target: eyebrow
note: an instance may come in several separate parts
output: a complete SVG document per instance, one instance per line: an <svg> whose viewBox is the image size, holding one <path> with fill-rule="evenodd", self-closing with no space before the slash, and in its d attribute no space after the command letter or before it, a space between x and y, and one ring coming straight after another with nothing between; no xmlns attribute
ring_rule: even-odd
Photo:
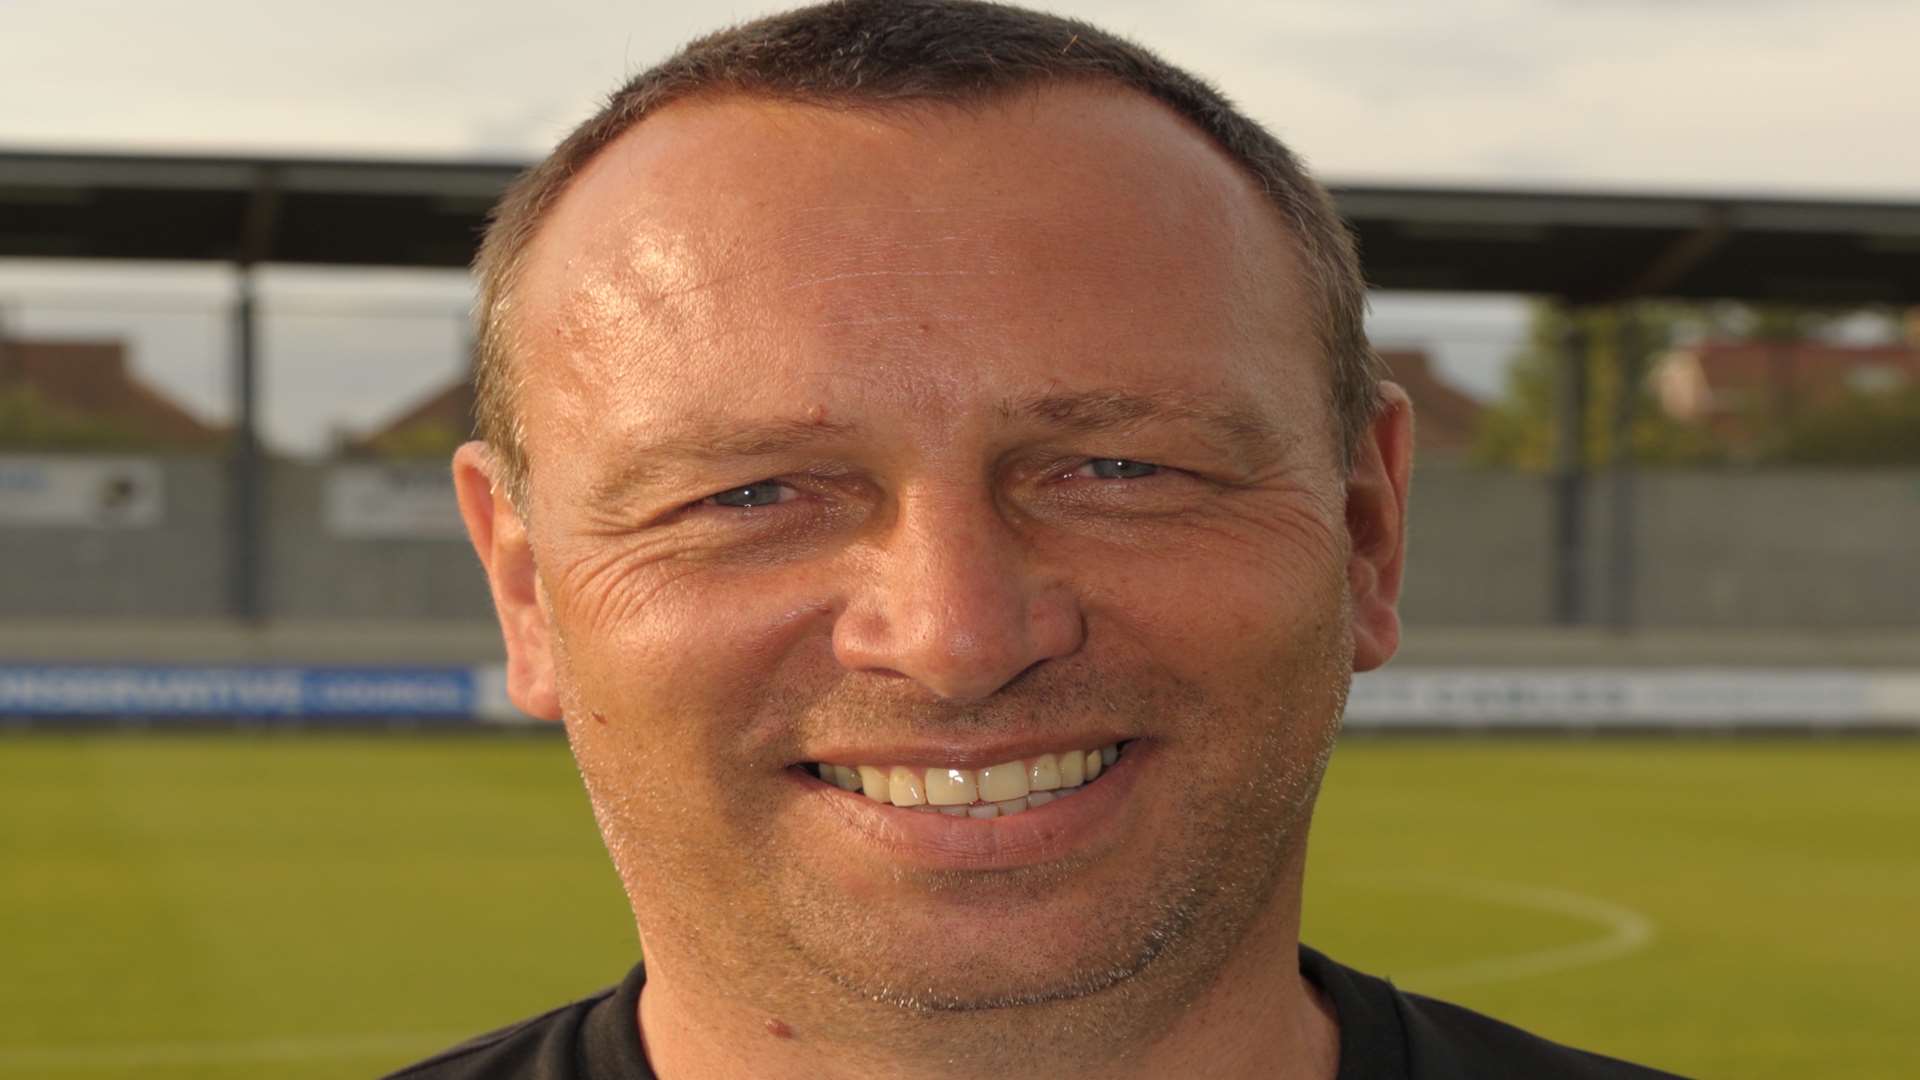
<svg viewBox="0 0 1920 1080"><path fill-rule="evenodd" d="M1002 420L1086 434L1102 434L1158 423L1190 423L1205 429L1252 468L1270 460L1285 447L1284 432L1267 417L1250 406L1170 391L1148 395L1111 391L1090 391L1003 399L995 410ZM673 463L688 461L706 463L773 456L857 434L860 426L845 422L794 418L768 420L741 427L716 420L702 421L638 450L616 471L591 487L590 497L597 501L616 500L662 479Z"/></svg>
<svg viewBox="0 0 1920 1080"><path fill-rule="evenodd" d="M1002 417L1011 421L1027 421L1081 433L1096 434L1123 430L1151 423L1193 423L1211 432L1250 466L1268 461L1286 446L1283 430L1267 416L1252 406L1178 392L1165 392L1148 395L1106 391L1095 391L1003 400L998 408Z"/></svg>
<svg viewBox="0 0 1920 1080"><path fill-rule="evenodd" d="M807 419L776 419L742 427L718 421L699 422L670 437L652 442L634 453L616 471L591 487L590 497L597 502L620 499L631 492L657 482L668 470L668 463L677 461L714 462L776 455L854 433L858 426L849 423Z"/></svg>

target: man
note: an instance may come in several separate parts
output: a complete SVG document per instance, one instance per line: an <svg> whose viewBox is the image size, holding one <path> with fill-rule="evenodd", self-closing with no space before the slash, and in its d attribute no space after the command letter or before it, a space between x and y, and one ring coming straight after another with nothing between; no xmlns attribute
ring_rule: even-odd
<svg viewBox="0 0 1920 1080"><path fill-rule="evenodd" d="M620 988L469 1043L400 1075L416 1077L1356 1077L1643 1076L1649 1072L1560 1048L1341 967L1298 944L1307 824L1353 672L1378 667L1395 651L1412 420L1404 393L1379 379L1361 325L1364 290L1348 237L1323 194L1281 145L1193 78L1092 27L1009 8L929 0L861 0L798 11L714 35L633 81L507 194L481 252L481 434L454 461L461 505L505 630L511 698L530 715L562 720L640 929L644 962Z"/></svg>

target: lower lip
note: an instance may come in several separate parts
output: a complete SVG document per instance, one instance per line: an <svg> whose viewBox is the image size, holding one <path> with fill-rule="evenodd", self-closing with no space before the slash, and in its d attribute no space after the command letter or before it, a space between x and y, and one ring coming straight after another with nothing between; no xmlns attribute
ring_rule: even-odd
<svg viewBox="0 0 1920 1080"><path fill-rule="evenodd" d="M1045 863L1080 854L1106 835L1120 830L1128 796L1151 748L1143 741L1133 741L1113 764L1077 793L1013 815L982 819L899 808L829 784L797 768L788 770L791 781L802 789L803 805L832 817L884 855L909 868L1000 870Z"/></svg>

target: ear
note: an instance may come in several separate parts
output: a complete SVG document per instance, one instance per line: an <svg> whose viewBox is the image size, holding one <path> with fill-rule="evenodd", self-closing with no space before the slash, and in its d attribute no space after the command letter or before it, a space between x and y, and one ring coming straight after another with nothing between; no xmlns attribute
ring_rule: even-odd
<svg viewBox="0 0 1920 1080"><path fill-rule="evenodd" d="M1346 522L1350 539L1348 573L1354 640L1353 669L1357 672L1373 670L1385 664L1396 652L1401 634L1397 606L1404 570L1406 518L1411 468L1413 432L1412 408L1406 392L1395 383L1380 383L1373 417L1356 447L1347 483Z"/></svg>
<svg viewBox="0 0 1920 1080"><path fill-rule="evenodd" d="M462 444L453 457L453 473L460 511L472 543L488 577L507 652L507 685L509 699L522 711L541 720L560 719L551 633L527 530L503 483L496 483L498 464L484 442Z"/></svg>

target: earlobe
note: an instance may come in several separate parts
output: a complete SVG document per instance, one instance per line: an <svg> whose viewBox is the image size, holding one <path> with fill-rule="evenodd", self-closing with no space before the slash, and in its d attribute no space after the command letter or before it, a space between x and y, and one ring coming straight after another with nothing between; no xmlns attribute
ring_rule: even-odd
<svg viewBox="0 0 1920 1080"><path fill-rule="evenodd" d="M1356 446L1347 485L1346 522L1350 539L1348 572L1354 643L1353 667L1356 672L1372 670L1385 664L1397 649L1401 632L1397 607L1404 567L1407 505L1411 474L1413 420L1411 404L1404 390L1394 383L1379 383L1374 416Z"/></svg>
<svg viewBox="0 0 1920 1080"><path fill-rule="evenodd" d="M506 647L508 693L515 706L537 719L558 720L560 715L555 679L555 662L547 613L540 594L535 560L525 524L502 484L496 484L497 465L489 448L482 442L467 442L454 453L453 475L460 511L470 539L486 573Z"/></svg>

